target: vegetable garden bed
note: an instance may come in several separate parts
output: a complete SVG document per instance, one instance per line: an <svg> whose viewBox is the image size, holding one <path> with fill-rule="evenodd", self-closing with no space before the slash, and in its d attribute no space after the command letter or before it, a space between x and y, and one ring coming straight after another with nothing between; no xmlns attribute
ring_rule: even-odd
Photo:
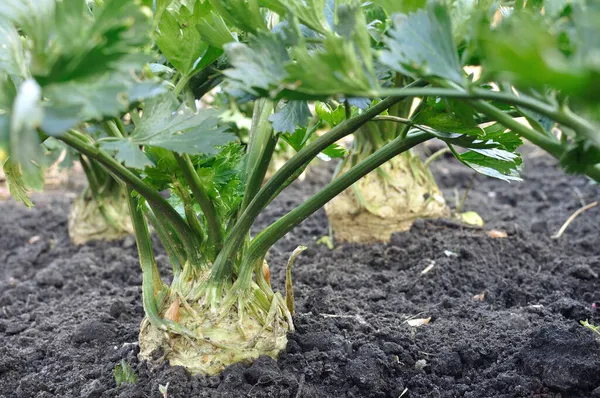
<svg viewBox="0 0 600 398"><path fill-rule="evenodd" d="M294 270L296 300L295 333L289 334L289 344L276 361L264 356L251 365L235 364L218 376L189 376L183 368L164 366L151 370L137 359L139 325L144 315L141 297L141 275L133 236L113 243L94 242L79 247L71 244L67 235L68 199L50 194L35 196L36 206L31 211L11 201L0 205L0 397L162 397L158 386L168 384L168 398L213 397L600 397L600 348L592 332L582 327L578 321L595 318L591 304L600 301L597 276L600 271L599 225L600 209L592 209L576 219L558 241L549 238L578 207L598 199L598 187L584 177L566 176L548 156L526 147L525 183L510 183L477 176L463 209L478 211L486 221L485 229L466 228L453 221L418 221L409 232L394 235L389 244L341 245L331 251L314 241L328 232L325 214L322 209L278 242L269 255L273 285L282 291L285 278L285 263L291 251L302 243L309 247L297 260ZM318 168L303 182L296 182L268 207L255 227L264 227L327 183L331 170ZM440 159L432 167L446 198L452 198L457 187L462 195L473 173L452 159ZM112 369L124 359L138 374L138 384L116 387ZM163 254L156 257L162 272L170 273L169 259ZM412 328L405 320L430 318L429 324ZM487 233L492 229L508 232L507 238L492 238Z"/></svg>

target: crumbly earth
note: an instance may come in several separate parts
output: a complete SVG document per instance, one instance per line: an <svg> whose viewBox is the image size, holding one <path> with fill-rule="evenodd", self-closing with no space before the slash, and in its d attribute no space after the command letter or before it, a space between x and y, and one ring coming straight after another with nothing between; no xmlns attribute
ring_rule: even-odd
<svg viewBox="0 0 600 398"><path fill-rule="evenodd" d="M158 386L168 384L168 398L211 397L539 397L600 397L600 344L593 333L578 324L585 318L600 323L600 317L592 309L592 303L600 301L598 274L600 270L600 207L593 208L574 221L560 240L549 238L580 205L599 199L599 188L584 178L567 176L555 167L554 161L536 151L528 151L523 183L507 183L477 176L463 210L477 210L487 222L483 230L463 227L452 221L418 221L409 232L394 235L388 244L338 246L333 252L315 242L327 232L327 222L322 210L294 230L271 250L269 259L274 286L283 290L285 261L299 243L310 246L295 262L296 333L289 336L289 345L276 361L264 356L251 365L237 364L215 377L188 376L182 368L164 366L151 370L137 359L137 332L143 316L140 293L141 276L132 237L114 243L98 242L77 247L70 244L67 234L68 199L55 195L37 196L37 207L29 211L9 201L0 205L0 397L121 397L161 397ZM258 224L264 227L327 182L329 169L320 168L305 181L289 188L266 212ZM434 164L434 172L449 204L453 206L455 188L461 196L473 173L453 160L443 159ZM111 371L124 358L140 377L137 385L117 387ZM426 326L410 327L407 319L432 318ZM158 260L166 276L169 261L159 248ZM489 238L490 229L506 231L507 238ZM429 273L421 272L433 263Z"/></svg>

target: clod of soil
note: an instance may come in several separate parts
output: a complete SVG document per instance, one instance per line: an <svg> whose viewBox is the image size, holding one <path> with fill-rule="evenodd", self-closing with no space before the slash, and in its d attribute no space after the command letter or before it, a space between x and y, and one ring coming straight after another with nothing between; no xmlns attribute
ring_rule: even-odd
<svg viewBox="0 0 600 398"><path fill-rule="evenodd" d="M408 232L393 235L389 244L341 245L331 252L315 240L329 231L323 210L289 233L270 253L271 277L276 289L283 290L287 257L300 243L310 246L297 260L294 271L297 333L289 335L288 348L275 360L263 356L251 365L237 364L226 369L219 377L189 376L182 368L163 366L153 371L138 361L137 337L143 314L141 303L141 276L132 239L73 246L66 235L69 200L56 194L36 197L37 207L29 211L9 201L0 206L0 397L104 397L109 398L160 397L159 386L168 384L168 398L209 397L496 397L600 397L600 345L592 332L578 325L583 318L600 324L592 303L600 302L597 276L600 272L600 208L591 209L574 221L559 240L549 238L576 209L598 198L599 188L584 178L568 176L554 167L554 161L535 152L526 156L525 182L510 184L478 176L463 209L477 211L487 223L484 229L465 228L453 221L417 221ZM290 187L266 212L257 225L263 227L327 183L329 170L319 169L304 182ZM450 204L456 187L461 195L471 179L471 171L451 160L443 159L434 165L435 176ZM140 377L137 385L116 387L112 371L124 358ZM161 249L157 249L162 272L167 276L168 260ZM486 232L492 229L508 232L504 239L491 239ZM413 328L405 321L432 317L429 323Z"/></svg>

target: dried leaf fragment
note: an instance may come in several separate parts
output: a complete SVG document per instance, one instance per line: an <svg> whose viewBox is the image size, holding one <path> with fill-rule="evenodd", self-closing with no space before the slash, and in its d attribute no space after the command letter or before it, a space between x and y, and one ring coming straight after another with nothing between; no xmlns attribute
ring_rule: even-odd
<svg viewBox="0 0 600 398"><path fill-rule="evenodd" d="M488 237L495 239L501 238L505 238L508 236L507 233L507 232L499 230L491 230L487 232Z"/></svg>
<svg viewBox="0 0 600 398"><path fill-rule="evenodd" d="M180 305L179 298L177 297L176 296L174 300L166 312L164 316L164 318L170 320L174 322L179 322L179 309Z"/></svg>
<svg viewBox="0 0 600 398"><path fill-rule="evenodd" d="M476 301L484 301L485 297L485 292L482 292L482 293L474 295L472 298Z"/></svg>
<svg viewBox="0 0 600 398"><path fill-rule="evenodd" d="M430 322L431 318L432 317L427 317L429 318L410 319L406 321L411 327L417 327L426 325Z"/></svg>
<svg viewBox="0 0 600 398"><path fill-rule="evenodd" d="M421 270L421 275L423 275L429 272L433 269L435 265L435 261L433 260L431 260L429 265L422 271Z"/></svg>
<svg viewBox="0 0 600 398"><path fill-rule="evenodd" d="M459 213L458 212L457 217L464 223L472 226L483 227L484 223L484 221L481 216L477 213L473 211L467 211L469 212Z"/></svg>

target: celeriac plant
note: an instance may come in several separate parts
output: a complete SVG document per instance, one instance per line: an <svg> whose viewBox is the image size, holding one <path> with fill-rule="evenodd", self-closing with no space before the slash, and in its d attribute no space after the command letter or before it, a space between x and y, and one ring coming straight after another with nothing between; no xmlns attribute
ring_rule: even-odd
<svg viewBox="0 0 600 398"><path fill-rule="evenodd" d="M121 183L94 160L80 154L79 161L89 184L73 203L69 214L68 227L69 237L74 244L84 244L93 240L115 240L131 234L133 229L129 215L127 203L127 191Z"/></svg>
<svg viewBox="0 0 600 398"><path fill-rule="evenodd" d="M483 174L516 181L522 159L514 152L523 137L561 160L564 166L599 180L597 117L598 64L593 57L597 52L597 7L586 3L563 5L541 15L539 2L516 2L515 8L500 8L507 15L500 22L493 18L499 8L491 1L421 1L277 0L131 1L40 0L35 3L7 0L0 3L0 143L13 197L27 202L27 190L39 182L43 155L40 144L49 137L56 138L103 169L125 188L143 276L143 303L146 316L140 331L141 357L148 360L159 347L172 365L183 365L192 373L216 374L231 363L250 360L264 353L274 357L286 346L286 333L293 330L293 298L288 280L286 297L272 289L265 257L269 248L298 224L371 171L428 139L442 139L461 162ZM260 212L323 151L339 150L335 143L356 132L375 140L373 126L384 122L390 136L367 156L352 162L322 190L252 237L249 231ZM203 96L218 85L235 97L254 102L248 145L241 145L218 109L198 106ZM165 283L156 266L148 227L150 223L160 238L172 264L172 283ZM285 139L297 152L263 185L264 177L279 139ZM485 76L474 81L462 71L465 64L482 64ZM398 111L416 98L422 101L416 112ZM315 103L320 117L311 119L309 103ZM315 131L325 124L332 128L316 138ZM514 119L522 114L530 121L530 127ZM107 135L93 133L109 122ZM555 124L563 130L560 139L551 131ZM341 117L334 104L343 104Z"/></svg>

